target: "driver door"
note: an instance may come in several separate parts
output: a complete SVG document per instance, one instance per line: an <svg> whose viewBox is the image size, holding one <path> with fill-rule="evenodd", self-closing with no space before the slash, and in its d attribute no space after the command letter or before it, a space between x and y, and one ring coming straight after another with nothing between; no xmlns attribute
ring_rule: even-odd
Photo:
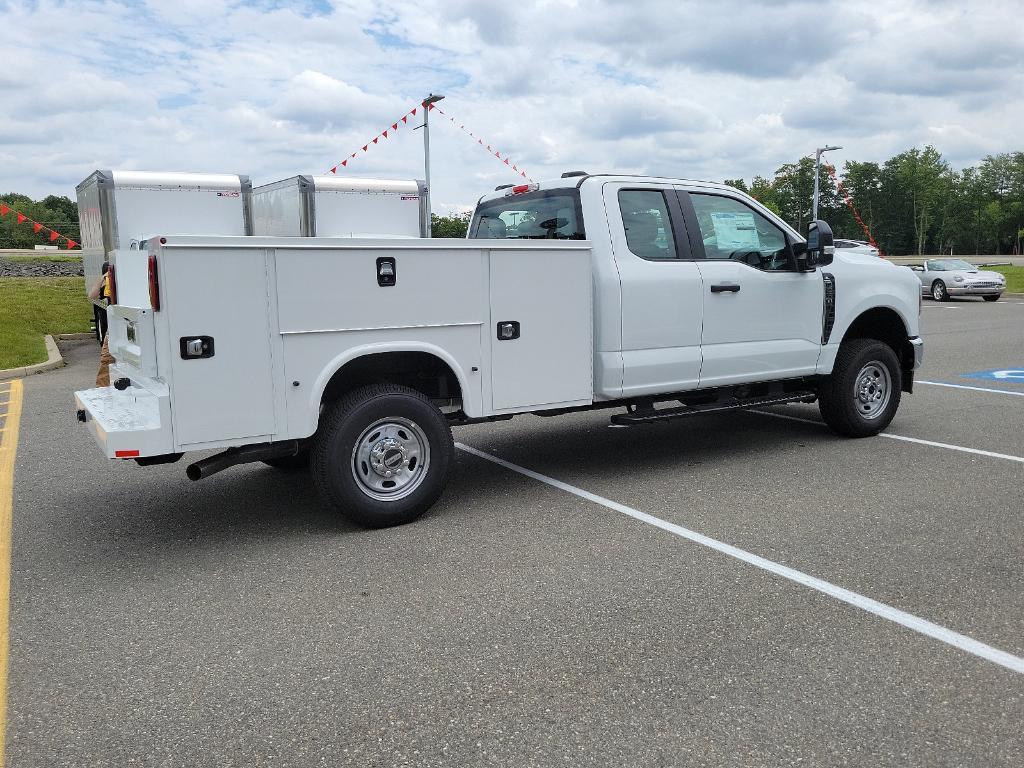
<svg viewBox="0 0 1024 768"><path fill-rule="evenodd" d="M824 289L821 272L798 272L783 228L740 199L721 193L691 191L680 194L689 229L699 233L699 242L693 244L703 258L697 260L702 280L703 326L701 342L702 363L698 388L709 388L732 384L814 375L821 346Z"/></svg>

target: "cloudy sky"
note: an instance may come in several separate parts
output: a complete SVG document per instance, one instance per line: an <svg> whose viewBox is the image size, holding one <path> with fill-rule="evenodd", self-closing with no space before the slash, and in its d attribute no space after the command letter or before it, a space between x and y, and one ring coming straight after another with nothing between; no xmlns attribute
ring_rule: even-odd
<svg viewBox="0 0 1024 768"><path fill-rule="evenodd" d="M1024 149L1024 1L715 2L562 0L401 0L397 2L342 0L150 0L146 2L0 0L0 192L74 195L74 185L97 167L247 173L259 184L301 173L320 173L358 150L345 174L388 178L422 177L422 135L404 127L363 154L360 147L432 91L447 95L441 107L538 180L574 169L633 172L716 180L764 175L828 142L844 146L832 159L882 160L909 147L933 143L956 167L975 163L986 154ZM435 212L445 213L471 205L480 194L516 177L435 111L431 128Z"/></svg>

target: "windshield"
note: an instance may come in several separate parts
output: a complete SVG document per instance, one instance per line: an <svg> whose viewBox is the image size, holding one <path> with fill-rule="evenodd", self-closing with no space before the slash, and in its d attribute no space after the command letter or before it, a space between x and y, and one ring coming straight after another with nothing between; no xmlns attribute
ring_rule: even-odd
<svg viewBox="0 0 1024 768"><path fill-rule="evenodd" d="M947 271L956 270L972 270L976 268L964 260L951 259L940 262Z"/></svg>
<svg viewBox="0 0 1024 768"><path fill-rule="evenodd" d="M528 239L585 239L585 233L579 211L577 194L575 190L560 190L549 192L538 192L506 197L484 203L477 207L469 232L469 238Z"/></svg>

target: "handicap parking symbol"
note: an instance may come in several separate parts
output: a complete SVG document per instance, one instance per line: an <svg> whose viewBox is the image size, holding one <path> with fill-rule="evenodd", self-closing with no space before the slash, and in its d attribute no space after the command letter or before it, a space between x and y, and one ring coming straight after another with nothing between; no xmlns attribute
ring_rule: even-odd
<svg viewBox="0 0 1024 768"><path fill-rule="evenodd" d="M1000 369L960 374L961 377L968 378L982 379L1000 381L1011 383L1024 383L1024 366L1013 369Z"/></svg>

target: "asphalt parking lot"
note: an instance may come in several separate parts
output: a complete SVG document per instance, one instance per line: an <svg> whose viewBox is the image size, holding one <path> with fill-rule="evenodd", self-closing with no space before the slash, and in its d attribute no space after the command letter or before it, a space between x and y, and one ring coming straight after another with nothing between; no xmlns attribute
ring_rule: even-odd
<svg viewBox="0 0 1024 768"><path fill-rule="evenodd" d="M382 531L362 531L335 520L304 477L249 464L195 484L185 479L183 464L148 468L106 461L74 420L71 391L91 384L98 352L91 344L66 348L70 367L26 380L14 489L7 749L9 765L673 766L677 765L1024 766L1024 674L1012 665L1024 658L1024 381L962 377L966 372L1024 370L1024 300L1007 297L993 305L974 300L923 304L926 364L885 437L850 442L822 428L815 406L798 405L615 430L601 412L459 428L457 442L571 487L561 488L462 450L449 489L436 507L416 524ZM677 534L678 528L698 533L893 609L888 617ZM923 633L892 619L909 614L949 634Z"/></svg>

